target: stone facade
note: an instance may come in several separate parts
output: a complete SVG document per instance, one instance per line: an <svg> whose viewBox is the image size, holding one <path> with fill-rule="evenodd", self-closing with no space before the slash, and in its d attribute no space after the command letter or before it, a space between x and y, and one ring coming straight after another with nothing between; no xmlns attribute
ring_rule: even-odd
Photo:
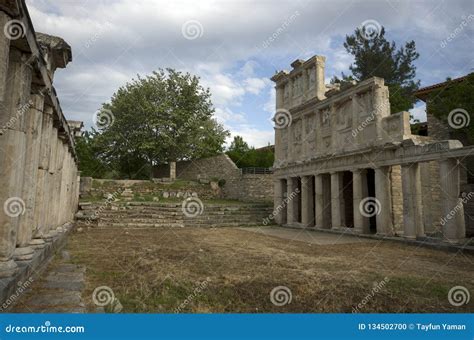
<svg viewBox="0 0 474 340"><path fill-rule="evenodd" d="M66 230L61 226L68 225L73 220L78 201L79 176L75 151L74 136L76 129L71 129L62 112L52 81L56 68L64 68L72 59L70 46L60 38L34 32L24 1L8 1L0 7L0 26L2 30L0 37L0 187L0 257L0 278L8 278L8 283L2 284L5 288L13 282L12 278L26 267L31 271L46 261L45 250ZM16 25L10 32L6 28ZM15 36L15 32L24 33Z"/></svg>
<svg viewBox="0 0 474 340"><path fill-rule="evenodd" d="M460 195L460 160L471 152L471 147L463 147L459 141L451 140L439 141L411 134L408 112L390 113L389 90L382 79L373 77L344 90L333 90L325 93L324 76L325 57L315 56L305 61L297 60L290 65L294 68L289 72L281 70L271 78L276 84L274 192L274 203L277 223L288 226L321 229L327 229L364 234L373 234L418 239L434 236L443 241L462 242L466 236L463 209L466 199Z"/></svg>

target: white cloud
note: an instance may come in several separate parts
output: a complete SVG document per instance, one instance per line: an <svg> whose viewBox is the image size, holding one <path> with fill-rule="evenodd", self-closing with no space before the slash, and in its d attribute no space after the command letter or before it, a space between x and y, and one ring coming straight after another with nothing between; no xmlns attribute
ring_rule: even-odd
<svg viewBox="0 0 474 340"><path fill-rule="evenodd" d="M426 112L426 105L425 103L421 103L417 105L412 109L410 110L409 111L414 119L418 119L421 122L425 122L427 121Z"/></svg>
<svg viewBox="0 0 474 340"><path fill-rule="evenodd" d="M262 90L269 85L270 85L270 81L266 78L248 78L244 80L244 82L245 90L250 93L255 95L259 95Z"/></svg>
<svg viewBox="0 0 474 340"><path fill-rule="evenodd" d="M203 84L211 89L216 115L225 122L244 122L256 126L268 117L258 111L273 113L275 100L272 84L268 79L274 71L287 68L294 59L308 57L314 54L326 55L326 79L347 69L352 60L342 46L344 36L353 32L364 20L374 19L384 25L389 39L399 39L398 45L407 40L415 39L421 56L417 63L418 75L423 84L443 80L454 73L467 73L472 66L469 40L470 26L438 55L440 41L458 27L463 15L471 13L471 3L467 0L433 2L426 0L414 2L405 1L355 2L348 0L322 2L305 0L300 1L280 0L277 5L270 1L160 0L113 0L54 1L50 0L26 0L36 31L61 36L73 47L73 62L65 71L58 71L55 82L64 111L69 119L88 119L90 124L92 115L100 104L109 100L114 91L137 74L147 74L158 68L172 67L199 75ZM203 28L202 37L194 40L185 39L182 34L182 24L189 20L198 20ZM282 25L287 18L297 11L298 15L267 48L257 48ZM260 143L266 134L273 135L273 131L256 132L253 128L241 128L250 138ZM263 106L255 100L255 96L269 96ZM256 108L251 117L247 117L241 107L250 112L252 104ZM418 107L413 110L416 117L423 115ZM246 103L246 93L254 96Z"/></svg>
<svg viewBox="0 0 474 340"><path fill-rule="evenodd" d="M238 135L242 137L250 146L259 147L267 146L269 143L273 145L274 143L274 130L262 130L247 126L243 126L236 129L231 129L231 135L228 141L228 145L232 141L234 137Z"/></svg>

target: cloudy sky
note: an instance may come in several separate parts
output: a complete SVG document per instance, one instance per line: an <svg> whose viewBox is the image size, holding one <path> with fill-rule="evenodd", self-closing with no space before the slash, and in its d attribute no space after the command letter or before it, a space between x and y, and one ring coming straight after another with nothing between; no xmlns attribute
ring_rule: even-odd
<svg viewBox="0 0 474 340"><path fill-rule="evenodd" d="M316 54L326 56L326 83L334 75L347 72L352 60L343 47L344 36L351 33L366 20L374 20L385 27L387 38L401 44L408 40L415 40L420 56L416 63L418 78L423 86L466 74L474 69L472 48L474 44L474 1L409 1L381 0L377 1L243 0L54 0L26 0L36 31L61 36L73 47L73 61L65 70L57 70L55 84L64 112L68 119L83 120L87 126L92 126L94 113L122 85L138 74L145 75L159 68L170 67L193 73L201 77L203 85L211 89L217 117L234 135L240 135L252 145L263 146L274 141L271 120L274 106L273 86L269 79L277 70L289 69L289 64L296 59L305 59ZM420 102L412 111L421 121L425 119L424 106Z"/></svg>

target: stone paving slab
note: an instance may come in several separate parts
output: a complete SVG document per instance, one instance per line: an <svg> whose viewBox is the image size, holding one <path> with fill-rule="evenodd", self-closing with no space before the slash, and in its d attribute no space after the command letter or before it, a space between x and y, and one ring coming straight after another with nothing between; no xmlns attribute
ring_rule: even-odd
<svg viewBox="0 0 474 340"><path fill-rule="evenodd" d="M12 312L23 313L86 313L87 311L82 299L82 291L85 285L85 267L72 264L67 262L70 258L69 253L63 250L62 259L58 264L54 264L43 274L43 278L33 284L30 291L24 296L20 300L13 309Z"/></svg>
<svg viewBox="0 0 474 340"><path fill-rule="evenodd" d="M30 306L26 309L20 312L21 313L59 313L78 314L82 314L87 312L86 307L74 306L46 306L48 307L40 306Z"/></svg>
<svg viewBox="0 0 474 340"><path fill-rule="evenodd" d="M28 301L30 305L35 306L51 306L60 305L75 304L80 305L82 301L81 293L77 291L61 291L51 290L51 292L43 292L42 294L33 297Z"/></svg>
<svg viewBox="0 0 474 340"><path fill-rule="evenodd" d="M369 239L364 239L349 235L333 234L315 231L311 231L302 229L278 227L269 227L266 226L262 227L251 227L239 228L239 229L251 232L260 233L266 235L273 236L285 239L320 245L336 245L340 244L363 243L375 242L375 240Z"/></svg>

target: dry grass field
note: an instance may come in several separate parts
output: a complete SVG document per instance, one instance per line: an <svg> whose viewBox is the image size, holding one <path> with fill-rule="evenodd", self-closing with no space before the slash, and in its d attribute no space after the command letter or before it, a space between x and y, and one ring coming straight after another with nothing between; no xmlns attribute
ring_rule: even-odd
<svg viewBox="0 0 474 340"><path fill-rule="evenodd" d="M371 241L354 238L354 242L339 244L317 244L301 241L294 241L235 228L158 228L154 229L89 229L71 236L67 248L73 262L87 267L84 297L91 312L94 308L91 297L94 289L99 286L107 286L113 289L115 295L123 306L122 312L251 312L337 312L350 313L358 304L360 313L379 312L474 312L473 298L466 306L454 307L448 301L448 292L454 286L464 286L474 293L474 256L461 253L447 252L386 241ZM277 286L289 287L292 297L291 302L282 306L272 304L269 293Z"/></svg>

